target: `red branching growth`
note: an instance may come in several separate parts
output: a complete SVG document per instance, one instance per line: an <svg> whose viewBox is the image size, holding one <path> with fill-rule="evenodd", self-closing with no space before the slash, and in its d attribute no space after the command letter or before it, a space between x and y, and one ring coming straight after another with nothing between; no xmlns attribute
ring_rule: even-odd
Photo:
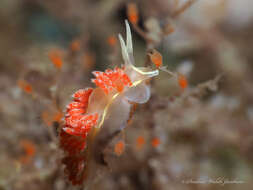
<svg viewBox="0 0 253 190"><path fill-rule="evenodd" d="M71 135L81 136L85 138L88 134L88 133L92 127L96 125L97 123L98 118L98 114L87 115L83 115L79 113L75 112L75 115L71 116L67 116L65 120L66 122L66 127L62 129L64 130L64 131Z"/></svg>
<svg viewBox="0 0 253 190"><path fill-rule="evenodd" d="M75 154L77 155L68 156L64 157L62 161L66 166L65 170L64 170L67 175L69 176L69 180L71 181L73 185L81 185L86 178L86 161L85 156L84 156L80 154Z"/></svg>
<svg viewBox="0 0 253 190"><path fill-rule="evenodd" d="M86 143L84 138L76 136L71 135L62 130L60 133L60 146L64 151L70 155L78 154L79 153L85 149Z"/></svg>
<svg viewBox="0 0 253 190"><path fill-rule="evenodd" d="M96 71L92 73L95 75L96 79L93 79L92 82L93 82L99 87L107 94L114 89L115 89L119 92L121 92L123 91L125 86L131 86L132 84L131 80L130 79L127 74L125 74L123 69L116 67L114 70L108 69L104 72L102 72Z"/></svg>
<svg viewBox="0 0 253 190"><path fill-rule="evenodd" d="M73 96L74 100L77 102L81 102L86 105L86 109L88 107L88 103L89 97L93 90L92 88L89 88L85 89L81 89L76 92Z"/></svg>
<svg viewBox="0 0 253 190"><path fill-rule="evenodd" d="M89 88L88 89L80 90L76 92L73 96L75 102L71 102L67 107L67 112L65 116L65 127L62 129L66 132L71 135L86 137L91 128L96 125L98 119L98 115L97 113L86 115L85 114L88 106L88 102L90 94L92 93L93 89Z"/></svg>
<svg viewBox="0 0 253 190"><path fill-rule="evenodd" d="M65 116L65 127L61 130L60 135L60 146L66 154L64 158L62 159L62 163L65 164L65 172L68 176L69 179L73 185L83 184L82 183L85 178L85 173L86 161L85 157L83 153L86 147L86 141L88 133L92 127L96 125L98 118L98 113L90 114L85 114L87 110L89 98L94 89L88 88L87 89L83 89L76 92L73 96L74 101L70 103L67 107L67 112Z"/></svg>
<svg viewBox="0 0 253 190"><path fill-rule="evenodd" d="M65 151L66 155L63 157L62 162L65 166L64 172L68 177L69 181L74 185L78 185L82 184L85 179L85 175L84 175L86 171L85 168L86 161L85 157L82 153L83 150L85 150L86 144L86 139L82 137L71 135L67 133L63 130L61 130L60 135L60 147Z"/></svg>

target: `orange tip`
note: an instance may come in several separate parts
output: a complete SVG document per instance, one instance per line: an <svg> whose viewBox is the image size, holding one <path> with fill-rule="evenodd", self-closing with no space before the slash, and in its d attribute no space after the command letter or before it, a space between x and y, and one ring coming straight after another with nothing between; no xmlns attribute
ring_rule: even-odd
<svg viewBox="0 0 253 190"><path fill-rule="evenodd" d="M137 24L139 19L137 6L136 5L135 3L129 3L127 7L127 13L129 21L133 24Z"/></svg>
<svg viewBox="0 0 253 190"><path fill-rule="evenodd" d="M21 140L20 143L20 145L24 151L25 155L22 155L19 159L22 163L26 164L31 161L31 158L34 157L34 156L36 152L36 147L34 143L32 141L24 139L25 140Z"/></svg>
<svg viewBox="0 0 253 190"><path fill-rule="evenodd" d="M161 143L159 138L156 137L152 139L151 144L154 148L158 147L160 144Z"/></svg>
<svg viewBox="0 0 253 190"><path fill-rule="evenodd" d="M123 153L125 149L125 144L122 140L120 141L119 142L115 144L114 151L114 152L117 156L121 156Z"/></svg>
<svg viewBox="0 0 253 190"><path fill-rule="evenodd" d="M173 26L169 24L167 24L164 29L165 36L166 35L168 35L174 32L175 30Z"/></svg>
<svg viewBox="0 0 253 190"><path fill-rule="evenodd" d="M143 136L139 136L136 140L136 145L137 149L140 149L138 150L142 149L145 143L145 140Z"/></svg>
<svg viewBox="0 0 253 190"><path fill-rule="evenodd" d="M79 40L77 39L75 40L73 40L70 45L70 48L73 52L78 51L81 49L81 44Z"/></svg>
<svg viewBox="0 0 253 190"><path fill-rule="evenodd" d="M56 68L61 69L63 63L62 60L61 54L59 50L53 50L49 52L49 57L51 61L54 65Z"/></svg>
<svg viewBox="0 0 253 190"><path fill-rule="evenodd" d="M158 68L162 66L163 62L162 56L157 50L153 49L154 50L151 50L148 54L153 64L156 64L154 65Z"/></svg>
<svg viewBox="0 0 253 190"><path fill-rule="evenodd" d="M181 88L184 89L188 86L188 82L184 75L180 74L178 76L178 83Z"/></svg>
<svg viewBox="0 0 253 190"><path fill-rule="evenodd" d="M89 52L87 52L83 55L82 60L83 58L83 65L85 69L90 70L93 68L96 62L96 58L94 54Z"/></svg>
<svg viewBox="0 0 253 190"><path fill-rule="evenodd" d="M33 90L31 85L27 82L24 80L18 80L18 85L22 90L28 94L31 94Z"/></svg>
<svg viewBox="0 0 253 190"><path fill-rule="evenodd" d="M53 116L53 121L60 122L63 117L63 113L61 111L57 111Z"/></svg>
<svg viewBox="0 0 253 190"><path fill-rule="evenodd" d="M116 44L117 40L115 36L110 36L107 38L107 42L110 46L114 47Z"/></svg>

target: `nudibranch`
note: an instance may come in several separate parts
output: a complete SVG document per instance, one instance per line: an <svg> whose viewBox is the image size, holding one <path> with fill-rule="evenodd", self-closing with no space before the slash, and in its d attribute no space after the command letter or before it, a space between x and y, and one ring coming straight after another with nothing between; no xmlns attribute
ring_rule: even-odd
<svg viewBox="0 0 253 190"><path fill-rule="evenodd" d="M119 39L121 47L124 64L120 67L105 70L105 72L95 71L93 73L95 77L92 81L98 87L78 90L73 96L73 101L67 107L64 126L61 130L60 135L60 145L66 154L62 162L66 165L65 170L72 184L82 184L83 180L87 177L87 172L84 171L89 167L87 163L87 155L82 153L89 150L90 139L94 139L104 128L110 131L121 130L125 128L130 114L131 108L134 103L141 104L146 103L150 97L150 87L147 81L151 78L156 76L160 73L158 69L152 70L151 68L141 67L136 67L134 64L134 60L132 38L130 28L128 21L125 21L126 27L126 44L121 35L119 33Z"/></svg>

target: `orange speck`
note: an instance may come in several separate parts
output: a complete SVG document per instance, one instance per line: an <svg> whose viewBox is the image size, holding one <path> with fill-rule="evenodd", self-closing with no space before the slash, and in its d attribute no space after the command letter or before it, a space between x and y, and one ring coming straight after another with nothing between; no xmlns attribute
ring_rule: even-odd
<svg viewBox="0 0 253 190"><path fill-rule="evenodd" d="M159 138L156 137L152 139L151 144L154 148L158 147L160 144L161 143Z"/></svg>
<svg viewBox="0 0 253 190"><path fill-rule="evenodd" d="M188 84L187 80L184 75L180 74L178 76L178 83L181 88L184 89L188 86Z"/></svg>
<svg viewBox="0 0 253 190"><path fill-rule="evenodd" d="M32 88L32 87L27 81L23 80L18 80L18 85L22 90L28 94L31 94L33 89Z"/></svg>
<svg viewBox="0 0 253 190"><path fill-rule="evenodd" d="M62 60L62 56L60 51L58 50L53 50L49 52L49 57L52 62L56 68L61 69L63 63Z"/></svg>
<svg viewBox="0 0 253 190"><path fill-rule="evenodd" d="M79 40L77 39L75 40L73 40L70 45L70 48L73 52L78 51L81 49L81 44Z"/></svg>
<svg viewBox="0 0 253 190"><path fill-rule="evenodd" d="M121 156L123 153L125 149L125 144L122 140L120 141L116 144L115 143L114 152L117 156Z"/></svg>
<svg viewBox="0 0 253 190"><path fill-rule="evenodd" d="M24 91L27 93L31 93L32 92L32 88L30 84L26 84L24 88Z"/></svg>
<svg viewBox="0 0 253 190"><path fill-rule="evenodd" d="M137 24L139 19L137 6L136 5L135 3L129 3L127 7L127 13L129 21L133 24Z"/></svg>
<svg viewBox="0 0 253 190"><path fill-rule="evenodd" d="M161 65L162 67L163 61L162 56L158 51L154 50L152 50L152 52L147 55L149 55L151 60L153 64L155 64L158 69Z"/></svg>
<svg viewBox="0 0 253 190"><path fill-rule="evenodd" d="M55 121L60 123L62 118L63 118L63 114L61 111L51 112L50 112L46 110L42 112L41 115L42 121L48 126L52 126L53 122Z"/></svg>
<svg viewBox="0 0 253 190"><path fill-rule="evenodd" d="M84 68L88 70L90 70L94 67L96 60L96 56L95 58L94 54L88 52L83 55L83 60Z"/></svg>
<svg viewBox="0 0 253 190"><path fill-rule="evenodd" d="M36 150L35 144L32 141L28 140L21 140L20 143L20 145L23 149L25 153L26 154L20 157L20 161L25 164L28 163L35 154Z"/></svg>
<svg viewBox="0 0 253 190"><path fill-rule="evenodd" d="M165 36L166 35L168 35L174 32L175 30L173 26L169 24L167 24L164 29Z"/></svg>
<svg viewBox="0 0 253 190"><path fill-rule="evenodd" d="M114 47L116 44L117 40L115 36L109 36L107 40L107 42L110 46Z"/></svg>
<svg viewBox="0 0 253 190"><path fill-rule="evenodd" d="M144 144L145 144L145 140L143 136L139 136L136 141L136 146L138 150L142 149Z"/></svg>
<svg viewBox="0 0 253 190"><path fill-rule="evenodd" d="M48 126L52 126L52 120L48 111L46 111L46 110L42 112L41 117L43 122Z"/></svg>
<svg viewBox="0 0 253 190"><path fill-rule="evenodd" d="M63 117L63 113L61 111L57 111L53 116L53 121L55 121L60 122Z"/></svg>
<svg viewBox="0 0 253 190"><path fill-rule="evenodd" d="M121 80L117 80L116 82L115 80L115 85L118 92L122 92L124 89L124 85Z"/></svg>

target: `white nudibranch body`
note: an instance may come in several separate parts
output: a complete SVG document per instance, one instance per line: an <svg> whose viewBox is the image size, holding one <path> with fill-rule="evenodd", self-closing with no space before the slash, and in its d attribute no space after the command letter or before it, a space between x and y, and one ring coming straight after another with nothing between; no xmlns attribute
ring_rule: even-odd
<svg viewBox="0 0 253 190"><path fill-rule="evenodd" d="M97 164L92 159L92 153L99 151L100 143L99 145L99 140L111 135L125 128L129 119L131 116L131 109L134 104L139 104L146 103L150 97L150 88L148 81L150 78L158 75L160 71L147 68L139 68L134 66L134 61L132 39L130 27L126 20L126 33L127 38L125 43L121 35L119 37L124 63L121 68L117 67L113 69L108 69L104 71L106 72L94 71L95 78L91 80L98 87L94 88L79 89L73 96L73 101L68 104L64 120L65 122L64 126L61 130L59 136L60 140L59 141L60 146L66 154L62 160L65 166L65 171L73 185L82 184L84 180L87 180L87 173L90 176L95 173L92 166Z"/></svg>

